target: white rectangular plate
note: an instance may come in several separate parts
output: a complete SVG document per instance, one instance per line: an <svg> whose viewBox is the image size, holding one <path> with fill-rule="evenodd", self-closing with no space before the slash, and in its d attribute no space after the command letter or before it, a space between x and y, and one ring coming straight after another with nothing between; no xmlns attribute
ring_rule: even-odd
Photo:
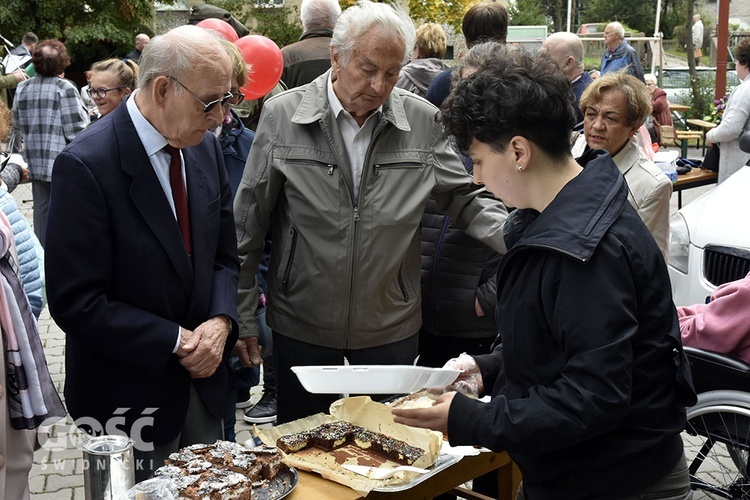
<svg viewBox="0 0 750 500"><path fill-rule="evenodd" d="M292 367L292 371L296 374L303 387L310 393L333 394L399 394L415 392L425 388L442 388L452 383L459 375L460 371L437 368L431 368L408 365L352 365L348 366L300 366Z"/></svg>

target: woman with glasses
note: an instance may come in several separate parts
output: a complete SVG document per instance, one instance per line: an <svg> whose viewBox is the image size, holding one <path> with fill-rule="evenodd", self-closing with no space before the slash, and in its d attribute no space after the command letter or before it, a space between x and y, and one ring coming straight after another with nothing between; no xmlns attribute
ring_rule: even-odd
<svg viewBox="0 0 750 500"><path fill-rule="evenodd" d="M233 196L236 193L254 137L254 132L244 126L237 112L232 108L238 105L245 99L240 89L246 85L248 78L247 74L248 68L238 48L233 43L226 41L221 41L232 62L231 96L228 100L220 102L224 113L224 119L222 123L214 132L220 142L224 156L225 164Z"/></svg>
<svg viewBox="0 0 750 500"><path fill-rule="evenodd" d="M112 111L135 89L138 75L138 65L131 60L107 59L93 64L90 71L89 85L87 91L88 95L92 98L98 109L99 117L104 116Z"/></svg>
<svg viewBox="0 0 750 500"><path fill-rule="evenodd" d="M236 194L245 166L255 133L244 125L238 114L232 107L238 105L245 99L240 89L247 84L248 67L236 45L224 40L223 45L232 62L231 99L222 104L225 115L223 122L214 132L219 140L228 177L233 196ZM223 420L225 439L232 441L236 440L235 426L238 394L249 394L249 389L259 383L260 370L258 365L260 360L253 366L248 366L243 363L243 357L237 351L246 347L245 342L238 342L228 362L229 382L229 391L228 406ZM265 313L264 304L259 304L256 318L260 332L266 332ZM259 283L266 283L265 277L259 271L257 279ZM270 352L269 340L263 340L268 352ZM269 330L266 338L271 337Z"/></svg>

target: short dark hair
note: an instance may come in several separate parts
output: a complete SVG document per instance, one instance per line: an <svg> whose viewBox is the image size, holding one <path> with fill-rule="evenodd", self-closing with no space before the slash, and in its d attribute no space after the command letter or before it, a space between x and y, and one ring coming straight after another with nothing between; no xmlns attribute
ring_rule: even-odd
<svg viewBox="0 0 750 500"><path fill-rule="evenodd" d="M468 48L479 42L494 40L502 43L506 42L508 27L508 15L507 10L499 3L476 3L465 14L462 21L462 29Z"/></svg>
<svg viewBox="0 0 750 500"><path fill-rule="evenodd" d="M29 32L25 33L22 39L22 43L26 45L33 45L38 43L38 38L36 34L32 32Z"/></svg>
<svg viewBox="0 0 750 500"><path fill-rule="evenodd" d="M737 62L745 66L750 67L750 39L745 38L738 44L736 52L737 52Z"/></svg>
<svg viewBox="0 0 750 500"><path fill-rule="evenodd" d="M45 40L37 45L32 55L32 63L37 74L44 76L56 76L62 73L71 63L65 44L58 40Z"/></svg>
<svg viewBox="0 0 750 500"><path fill-rule="evenodd" d="M552 158L561 159L570 155L570 131L576 121L573 106L573 96L568 78L558 72L556 65L548 57L534 56L522 52L507 51L505 57L497 57L489 61L474 74L458 82L455 89L443 105L441 118L447 133L454 136L458 147L466 151L474 139L489 145L496 151L504 151L513 136L522 136L534 143Z"/></svg>

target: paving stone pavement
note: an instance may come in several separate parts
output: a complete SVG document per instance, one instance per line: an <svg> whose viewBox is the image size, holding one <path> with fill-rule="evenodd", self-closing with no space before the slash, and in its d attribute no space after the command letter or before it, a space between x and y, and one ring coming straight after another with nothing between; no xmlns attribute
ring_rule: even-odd
<svg viewBox="0 0 750 500"><path fill-rule="evenodd" d="M30 487L33 500L84 500L84 463L81 452L76 448L81 439L69 417L44 430L50 437L34 455L34 464L30 476ZM52 379L62 397L64 379L64 334L50 316L48 308L45 307L39 319L39 329ZM12 194L31 225L33 208L30 184L22 184ZM243 443L252 437L252 428L242 420L242 410L237 410L237 442ZM701 194L711 189L711 186L684 191L683 196L683 206ZM257 385L251 392L255 401L260 398L261 390ZM700 150L691 150L688 156L692 158L701 158ZM677 197L674 193L672 200L672 211L677 211Z"/></svg>

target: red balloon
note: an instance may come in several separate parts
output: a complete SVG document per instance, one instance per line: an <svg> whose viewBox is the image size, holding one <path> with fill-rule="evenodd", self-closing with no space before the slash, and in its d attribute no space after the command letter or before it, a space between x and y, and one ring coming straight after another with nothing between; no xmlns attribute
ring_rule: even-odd
<svg viewBox="0 0 750 500"><path fill-rule="evenodd" d="M202 27L202 28L215 31L228 41L234 43L240 38L230 24L220 19L214 18L208 18L197 23L197 26Z"/></svg>
<svg viewBox="0 0 750 500"><path fill-rule="evenodd" d="M279 48L274 42L265 36L257 35L247 35L234 42L240 50L245 61L250 67L248 71L248 83L240 89L247 100L257 99L264 96L273 89L280 80L283 69L283 57Z"/></svg>

